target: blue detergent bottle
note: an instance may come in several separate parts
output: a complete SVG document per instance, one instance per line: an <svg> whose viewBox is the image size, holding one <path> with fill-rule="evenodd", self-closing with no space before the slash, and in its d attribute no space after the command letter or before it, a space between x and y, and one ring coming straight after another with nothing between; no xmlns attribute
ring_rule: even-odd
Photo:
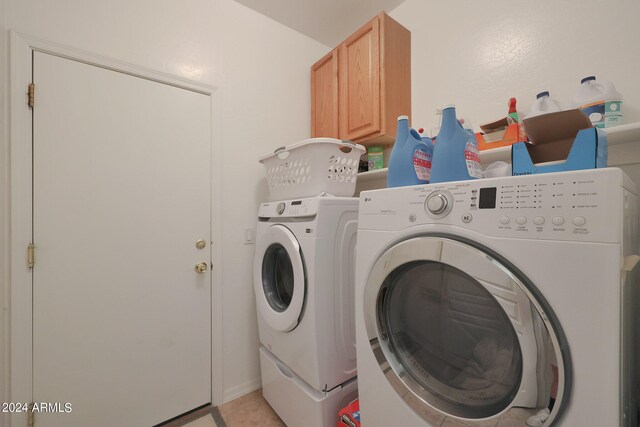
<svg viewBox="0 0 640 427"><path fill-rule="evenodd" d="M480 163L479 152L475 135L470 131L465 130L456 117L455 105L444 107L442 114L442 125L434 147L430 182L434 183L475 179L483 177Z"/></svg>
<svg viewBox="0 0 640 427"><path fill-rule="evenodd" d="M430 139L422 139L416 130L409 128L408 116L399 116L398 119L396 139L391 154L388 166L387 181L388 188L395 187L425 184L429 182L431 170L431 163L433 151L433 145Z"/></svg>

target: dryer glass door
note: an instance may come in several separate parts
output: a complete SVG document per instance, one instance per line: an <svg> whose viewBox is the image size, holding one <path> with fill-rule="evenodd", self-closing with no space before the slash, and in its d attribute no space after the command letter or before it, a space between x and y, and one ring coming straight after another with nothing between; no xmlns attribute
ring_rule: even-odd
<svg viewBox="0 0 640 427"><path fill-rule="evenodd" d="M386 251L374 265L365 289L365 317L368 335L374 352L389 381L417 413L427 420L442 416L466 420L469 425L486 425L487 419L506 419L514 425L525 425L527 417L548 406L551 397L561 400L567 393L565 389L567 371L557 335L549 321L551 313L545 310L526 284L515 275L506 265L487 253L463 242L441 237L418 237L402 242Z"/></svg>
<svg viewBox="0 0 640 427"><path fill-rule="evenodd" d="M254 260L254 287L258 312L269 326L276 331L285 332L292 330L296 327L302 314L306 289L306 274L300 245L295 236L288 228L280 224L269 227L257 242Z"/></svg>
<svg viewBox="0 0 640 427"><path fill-rule="evenodd" d="M262 267L262 281L265 297L271 308L278 312L284 312L289 306L293 297L294 287L294 279L292 262L287 250L279 243L272 243L266 250L263 258Z"/></svg>
<svg viewBox="0 0 640 427"><path fill-rule="evenodd" d="M410 376L442 399L441 405L447 412L469 418L483 418L499 413L510 405L519 388L522 372L522 354L516 333L506 313L491 294L473 278L462 271L443 263L430 261L415 261L405 264L397 269L388 277L381 300L379 321L389 340L389 347Z"/></svg>

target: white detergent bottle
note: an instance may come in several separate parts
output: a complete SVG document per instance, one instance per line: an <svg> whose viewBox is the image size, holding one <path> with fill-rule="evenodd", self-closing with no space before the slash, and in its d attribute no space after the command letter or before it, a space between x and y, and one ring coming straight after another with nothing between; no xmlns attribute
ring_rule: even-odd
<svg viewBox="0 0 640 427"><path fill-rule="evenodd" d="M529 112L525 117L527 119L544 114L562 111L561 110L560 106L556 100L550 97L549 91L545 91L537 94L536 99Z"/></svg>
<svg viewBox="0 0 640 427"><path fill-rule="evenodd" d="M622 95L617 91L612 83L605 80L597 80L595 76L590 76L582 79L581 84L573 100L574 107L578 108L586 114L595 128L607 128L619 125L623 123L622 103Z"/></svg>

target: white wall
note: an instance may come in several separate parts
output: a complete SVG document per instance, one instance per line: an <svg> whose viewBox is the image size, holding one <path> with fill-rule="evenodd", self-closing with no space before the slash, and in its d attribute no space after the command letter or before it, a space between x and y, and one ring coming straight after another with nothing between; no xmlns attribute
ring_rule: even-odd
<svg viewBox="0 0 640 427"><path fill-rule="evenodd" d="M224 376L223 380L225 401L259 384L258 341L252 282L252 260L254 247L243 243L244 227L255 225L257 206L267 197L263 169L256 159L281 145L309 137L309 107L310 103L309 68L328 48L231 0L191 0L178 2L169 0L114 0L106 2L97 0L0 0L0 57L3 61L1 90L5 90L7 70L6 28L83 50L212 85L220 88L222 140L215 153L222 158L223 195L217 202L223 205L223 270ZM8 168L6 126L7 115L2 102L0 109L2 172L0 176L0 204L8 196L3 180ZM0 375L0 393L7 383ZM6 201L1 211L6 214Z"/></svg>
<svg viewBox="0 0 640 427"><path fill-rule="evenodd" d="M593 75L612 81L624 97L625 122L640 122L640 67L638 18L640 14L640 3L636 0L567 0L517 1L499 0L488 2L465 0L437 1L407 0L389 14L412 32L412 127L429 129L436 125L435 108L454 103L460 115L471 119L476 128L481 124L506 116L508 98L516 96L520 110L528 111L537 93L546 90L567 108L583 76Z"/></svg>
<svg viewBox="0 0 640 427"><path fill-rule="evenodd" d="M253 246L242 244L244 227L254 224L257 205L267 197L262 167L255 159L277 146L306 138L309 133L309 66L329 49L230 0L191 0L179 2L167 0L110 1L86 0L0 0L0 101L0 192L0 213L6 214L7 141L6 80L7 39L5 29L12 29L77 48L209 84L221 88L222 144L217 153L223 158L223 256L224 388L227 401L259 380L258 347L251 274ZM407 0L390 15L412 31L412 65L413 127L435 126L435 108L452 103L476 124L505 116L507 98L517 96L521 110L527 110L537 92L547 89L565 106L572 97L581 77L592 74L611 80L625 97L625 121L640 121L640 93L637 18L640 14L640 3L636 0L565 0L533 2L453 0L445 3ZM0 371L0 399L7 387L5 372ZM8 325L4 315L0 330L0 343ZM0 293L0 307L6 308L6 293ZM0 259L4 259L5 238L0 243ZM2 222L1 236L7 236L6 222ZM4 263L1 278L7 273Z"/></svg>

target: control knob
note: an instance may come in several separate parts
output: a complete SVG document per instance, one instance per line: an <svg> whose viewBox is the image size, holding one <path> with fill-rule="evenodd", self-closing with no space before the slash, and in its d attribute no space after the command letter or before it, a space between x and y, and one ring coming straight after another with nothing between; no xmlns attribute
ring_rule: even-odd
<svg viewBox="0 0 640 427"><path fill-rule="evenodd" d="M452 198L447 192L438 190L431 193L427 198L425 204L425 209L427 213L437 218L445 217L451 210L452 206Z"/></svg>
<svg viewBox="0 0 640 427"><path fill-rule="evenodd" d="M430 212L434 214L440 214L444 212L447 208L448 202L445 196L441 194L436 194L432 196L427 200L427 207Z"/></svg>

